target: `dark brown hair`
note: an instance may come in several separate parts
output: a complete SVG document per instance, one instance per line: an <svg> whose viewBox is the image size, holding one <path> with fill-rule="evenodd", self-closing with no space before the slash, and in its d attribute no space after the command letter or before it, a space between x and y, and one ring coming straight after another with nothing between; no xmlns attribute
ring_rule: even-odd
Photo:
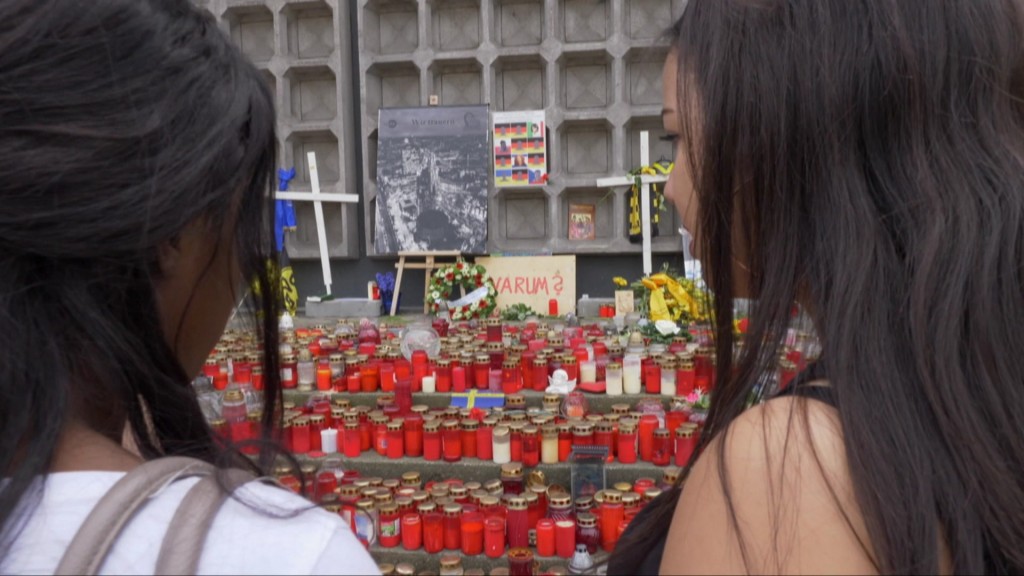
<svg viewBox="0 0 1024 576"><path fill-rule="evenodd" d="M264 429L271 430L279 398L276 321L280 307L267 262L273 258L272 195L276 142L273 97L256 68L235 48L210 15L186 0L3 0L0 9L0 239L0 475L0 559L36 501L64 424L73 416L120 433L126 419L135 431L135 442L145 459L177 454L218 462L225 454L214 441L182 366L163 335L154 292L159 246L174 241L191 222L206 221L214 231L234 222L234 251L244 274L262 289L250 302L264 349L265 402ZM272 452L268 441L262 464L269 465Z"/></svg>
<svg viewBox="0 0 1024 576"><path fill-rule="evenodd" d="M793 301L798 298L812 311L843 431L852 484L870 536L869 554L883 573L937 573L944 542L956 573L1024 572L1024 143L1024 37L1020 2L1001 0L691 0L674 30L673 48L679 56L680 109L697 100L698 114L683 127L700 208L700 230L709 285L714 293L718 379L702 447L741 413L758 377L774 368ZM733 357L733 279L734 228L742 230L755 299L746 343L739 358ZM644 554L668 525L676 499L670 499L626 545L635 554Z"/></svg>

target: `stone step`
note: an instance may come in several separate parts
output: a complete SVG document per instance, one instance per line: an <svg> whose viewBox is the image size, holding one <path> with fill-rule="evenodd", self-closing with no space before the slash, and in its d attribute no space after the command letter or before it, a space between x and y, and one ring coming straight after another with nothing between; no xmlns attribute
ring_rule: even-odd
<svg viewBox="0 0 1024 576"><path fill-rule="evenodd" d="M363 453L356 459L346 458L340 454L331 454L313 457L301 454L298 459L321 464L326 458L340 458L346 469L355 469L364 477L400 478L405 472L416 471L420 473L423 482L440 481L456 478L466 482L476 481L481 483L500 477L500 464L468 457L455 462L427 461L420 457L404 457L400 459L389 459L372 450ZM656 466L649 462L638 462L630 465L617 462L605 462L605 484L608 489L618 482L634 483L638 478L646 477L653 478L659 485L667 467ZM534 470L542 471L547 482L569 487L571 482L571 465L568 461L555 464L540 464L533 468L524 468L524 477Z"/></svg>
<svg viewBox="0 0 1024 576"><path fill-rule="evenodd" d="M508 566L507 553L493 559L483 554L472 556L463 555L461 551L455 550L446 550L436 554L430 554L421 549L417 550L406 550L400 546L393 548L385 548L376 544L370 547L370 553L378 563L389 563L393 564L406 563L412 564L417 573L428 571L439 573L441 555L456 554L461 558L463 570L483 570L486 575L494 568ZM541 574L556 566L567 567L570 560L559 557L536 557L536 548L531 548L535 555L535 560L539 563L541 570L535 573ZM596 565L606 561L609 554L599 549L592 557Z"/></svg>
<svg viewBox="0 0 1024 576"><path fill-rule="evenodd" d="M661 401L667 411L671 398L667 396L647 394L625 394L617 396L611 396L604 394L596 394L584 393L590 411L598 413L611 413L611 405L624 403L634 407L642 399L655 399ZM452 393L413 393L413 404L425 405L431 408L443 408L451 405ZM331 392L332 401L336 398L344 398L350 400L352 406L376 406L377 400L384 392L359 393L337 392ZM290 401L300 406L307 402L312 393L291 389L283 391L285 401ZM544 393L531 390L525 390L520 393L525 397L527 407L542 407L542 401Z"/></svg>

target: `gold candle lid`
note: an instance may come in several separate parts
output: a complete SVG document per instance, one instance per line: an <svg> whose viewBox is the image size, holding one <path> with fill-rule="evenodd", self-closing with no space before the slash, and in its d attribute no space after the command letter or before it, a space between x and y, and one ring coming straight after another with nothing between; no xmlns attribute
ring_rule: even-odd
<svg viewBox="0 0 1024 576"><path fill-rule="evenodd" d="M396 568L394 564L388 563L382 563L378 564L378 568L382 576L393 576Z"/></svg>
<svg viewBox="0 0 1024 576"><path fill-rule="evenodd" d="M654 430L653 434L655 438L669 438L670 434L669 430L665 428L659 428Z"/></svg>
<svg viewBox="0 0 1024 576"><path fill-rule="evenodd" d="M462 506L456 503L454 504L448 504L444 506L443 511L446 516L458 516L462 510Z"/></svg>
<svg viewBox="0 0 1024 576"><path fill-rule="evenodd" d="M526 510L528 507L526 499L522 497L515 496L508 499L508 506L509 510L518 510L516 511Z"/></svg>
<svg viewBox="0 0 1024 576"><path fill-rule="evenodd" d="M459 555L453 554L443 554L440 559L440 565L442 569L450 569L457 568L461 566L461 559Z"/></svg>
<svg viewBox="0 0 1024 576"><path fill-rule="evenodd" d="M558 493L560 494L549 494L548 498L549 506L560 508L566 508L572 506L572 499L570 495Z"/></svg>
<svg viewBox="0 0 1024 576"><path fill-rule="evenodd" d="M681 474L680 468L676 467L670 467L666 468L663 474L663 484L675 485Z"/></svg>
<svg viewBox="0 0 1024 576"><path fill-rule="evenodd" d="M519 476L521 477L523 473L523 469L521 464L516 462L510 462L501 465L501 477L515 477Z"/></svg>
<svg viewBox="0 0 1024 576"><path fill-rule="evenodd" d="M415 567L410 563L399 563L395 568L395 572L396 576L415 576Z"/></svg>
<svg viewBox="0 0 1024 576"><path fill-rule="evenodd" d="M472 431L476 430L479 426L479 422L474 419L470 418L468 419L464 419L461 423L462 429L468 431Z"/></svg>
<svg viewBox="0 0 1024 576"><path fill-rule="evenodd" d="M587 513L579 513L576 518L578 525L585 528L591 528L596 526L596 518L593 514Z"/></svg>
<svg viewBox="0 0 1024 576"><path fill-rule="evenodd" d="M604 490L604 503L617 503L621 502L622 494L619 490Z"/></svg>
<svg viewBox="0 0 1024 576"><path fill-rule="evenodd" d="M421 482L421 477L420 473L415 471L411 471L402 474L401 481L403 485L419 485Z"/></svg>
<svg viewBox="0 0 1024 576"><path fill-rule="evenodd" d="M644 493L642 497L644 502L649 502L653 500L662 494L662 489L652 487L647 489Z"/></svg>

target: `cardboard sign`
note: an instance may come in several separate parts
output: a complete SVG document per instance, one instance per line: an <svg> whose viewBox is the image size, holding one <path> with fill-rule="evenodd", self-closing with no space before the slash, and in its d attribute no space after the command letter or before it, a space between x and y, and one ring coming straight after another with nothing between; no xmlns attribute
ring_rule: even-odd
<svg viewBox="0 0 1024 576"><path fill-rule="evenodd" d="M615 299L616 315L626 315L635 311L635 306L634 293L629 290L617 290L615 293Z"/></svg>
<svg viewBox="0 0 1024 576"><path fill-rule="evenodd" d="M558 315L576 312L576 257L572 255L562 256L491 257L476 258L476 263L485 267L488 273L493 279L498 295L497 299L498 309L502 310L510 305L519 303L526 304L541 315L547 315L549 310L549 301L553 299L558 302Z"/></svg>

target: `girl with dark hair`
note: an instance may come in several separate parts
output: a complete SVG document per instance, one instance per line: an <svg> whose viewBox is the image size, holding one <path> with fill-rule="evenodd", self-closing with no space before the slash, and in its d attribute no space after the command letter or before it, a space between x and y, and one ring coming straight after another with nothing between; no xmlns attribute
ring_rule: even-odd
<svg viewBox="0 0 1024 576"><path fill-rule="evenodd" d="M1024 567L1024 202L1024 5L1012 0L691 0L673 31L672 51L665 68L664 129L678 139L677 167L665 191L684 219L714 295L718 382L699 449L682 485L656 500L631 525L609 562L611 573L864 573L1020 573ZM821 359L778 396L747 410L753 388L775 368L794 301L810 313L821 345ZM749 332L739 353L734 353L733 304L737 297L753 298Z"/></svg>
<svg viewBox="0 0 1024 576"><path fill-rule="evenodd" d="M269 431L280 418L276 320L281 306L267 262L274 260L272 187L276 144L273 99L256 68L235 49L210 16L185 0L3 0L0 9L0 307L0 573L50 573L70 570L65 551L96 504L135 472L174 457L191 457L189 471L218 463L221 488L231 488L229 466L255 466L217 445L189 386L253 278L260 289L247 300L263 344L266 406L262 429ZM342 521L282 489L248 481L237 488L212 517L202 553L192 568L200 572L375 573L376 566ZM95 570L105 573L153 573L166 532L187 492L206 481L175 473L127 522L108 555L96 559ZM275 457L268 434L258 468L265 470ZM120 440L127 424L138 454L124 449ZM190 531L169 535L189 538Z"/></svg>

